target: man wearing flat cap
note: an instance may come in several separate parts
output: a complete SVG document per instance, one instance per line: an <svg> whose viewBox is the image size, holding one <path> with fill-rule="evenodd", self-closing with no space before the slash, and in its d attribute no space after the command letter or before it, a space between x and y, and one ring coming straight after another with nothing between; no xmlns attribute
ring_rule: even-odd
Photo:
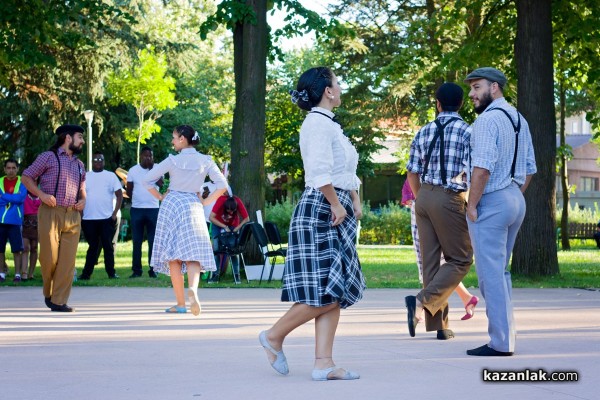
<svg viewBox="0 0 600 400"><path fill-rule="evenodd" d="M56 129L56 142L49 150L40 154L32 164L23 172L22 182L32 194L40 198L42 202L38 212L38 227L40 248L39 257L43 280L43 292L46 306L55 312L73 312L72 308L67 305L71 290L75 265L76 253L80 235L81 213L84 209L86 196L85 185L85 166L76 156L82 152L84 143L83 134L84 128L78 125L62 125Z"/></svg>
<svg viewBox="0 0 600 400"><path fill-rule="evenodd" d="M473 257L466 220L466 196L467 184L462 178L469 154L470 126L457 114L463 102L463 89L455 83L443 83L436 92L437 118L420 129L411 144L409 162L407 166L409 184L416 198L414 202L423 268L423 289L415 296L407 296L405 300L408 316L408 327L410 336L415 336L415 328L424 312L426 331L437 331L437 339L446 340L454 337L453 331L449 329L448 312L448 298L469 271ZM443 252L446 262L442 268L439 261Z"/></svg>
<svg viewBox="0 0 600 400"><path fill-rule="evenodd" d="M483 67L473 71L464 79L471 87L469 95L479 116L473 124L471 137L470 186L467 210L469 232L474 250L480 290L485 300L490 340L487 344L467 351L468 356L511 356L515 349L515 328L511 298L511 277L508 267L516 237L525 215L525 202L523 194L536 170L535 158L530 131L526 120L504 99L503 92L507 80L503 73L492 67Z"/></svg>

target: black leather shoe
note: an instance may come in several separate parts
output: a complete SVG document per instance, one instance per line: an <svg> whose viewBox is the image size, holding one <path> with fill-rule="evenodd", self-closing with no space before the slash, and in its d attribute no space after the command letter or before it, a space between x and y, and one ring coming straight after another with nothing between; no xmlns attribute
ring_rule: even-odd
<svg viewBox="0 0 600 400"><path fill-rule="evenodd" d="M90 276L84 275L82 275L84 274L80 275L76 278L79 280L90 280Z"/></svg>
<svg viewBox="0 0 600 400"><path fill-rule="evenodd" d="M409 333L411 337L415 337L415 330L417 323L418 325L418 320L415 316L416 310L416 296L405 296L405 303L407 310L407 320Z"/></svg>
<svg viewBox="0 0 600 400"><path fill-rule="evenodd" d="M440 340L447 340L455 337L455 336L452 330L448 329L440 329L442 330L437 330L437 339Z"/></svg>
<svg viewBox="0 0 600 400"><path fill-rule="evenodd" d="M45 305L49 308L53 307L52 306L51 297L44 297Z"/></svg>
<svg viewBox="0 0 600 400"><path fill-rule="evenodd" d="M107 278L112 279L119 279L119 276L116 274L110 276Z"/></svg>
<svg viewBox="0 0 600 400"><path fill-rule="evenodd" d="M134 273L128 278L140 278L142 276L141 273Z"/></svg>
<svg viewBox="0 0 600 400"><path fill-rule="evenodd" d="M60 305L59 305L52 303L51 306L51 311L60 312L72 312L75 310L66 304Z"/></svg>
<svg viewBox="0 0 600 400"><path fill-rule="evenodd" d="M515 353L511 352L503 352L495 350L490 347L487 344L471 350L467 350L466 354L468 355L475 356L511 356Z"/></svg>
<svg viewBox="0 0 600 400"><path fill-rule="evenodd" d="M152 270L151 269L148 273L149 277L154 278L158 278L158 276L156 272Z"/></svg>

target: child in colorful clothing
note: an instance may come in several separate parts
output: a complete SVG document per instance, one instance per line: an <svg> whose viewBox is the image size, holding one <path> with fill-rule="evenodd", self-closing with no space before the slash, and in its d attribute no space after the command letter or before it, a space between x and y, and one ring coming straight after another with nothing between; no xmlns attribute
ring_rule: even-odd
<svg viewBox="0 0 600 400"><path fill-rule="evenodd" d="M38 210L41 204L41 200L30 192L27 192L24 204L24 212L22 236L24 249L22 255L22 280L34 279L34 274L37 262L38 252L38 245L37 216Z"/></svg>

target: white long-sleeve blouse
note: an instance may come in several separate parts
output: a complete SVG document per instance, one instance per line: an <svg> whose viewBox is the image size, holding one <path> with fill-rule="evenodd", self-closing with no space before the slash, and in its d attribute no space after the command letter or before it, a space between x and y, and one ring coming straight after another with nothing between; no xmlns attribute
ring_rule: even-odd
<svg viewBox="0 0 600 400"><path fill-rule="evenodd" d="M200 153L192 148L183 148L178 155L170 155L160 163L152 168L145 176L145 185L147 189L152 188L155 181L166 173L169 172L169 189L173 191L200 193L207 174L215 184L217 189L227 188L227 181L211 157Z"/></svg>
<svg viewBox="0 0 600 400"><path fill-rule="evenodd" d="M355 148L344 134L339 124L333 121L334 113L326 109L318 107L313 107L306 117L300 129L300 147L305 173L305 186L317 189L325 185L330 184L337 188L347 190L358 190L361 182L356 173L358 162L358 154Z"/></svg>

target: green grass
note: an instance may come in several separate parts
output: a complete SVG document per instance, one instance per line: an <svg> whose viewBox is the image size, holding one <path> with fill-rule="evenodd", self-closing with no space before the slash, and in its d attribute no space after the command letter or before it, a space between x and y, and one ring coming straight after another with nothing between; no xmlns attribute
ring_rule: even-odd
<svg viewBox="0 0 600 400"><path fill-rule="evenodd" d="M591 240L586 241L572 241L572 251L558 251L560 274L556 276L535 278L513 275L513 286L517 288L600 288L600 251ZM419 284L414 252L411 246L359 246L358 253L369 288L418 288ZM147 274L147 266L144 266L144 274L142 278L132 279L127 278L131 275L131 264L132 242L119 243L115 260L117 273L121 278L117 280L109 280L104 270L102 256L90 281L76 281L73 286L147 287L170 287L170 280L169 276L159 275L158 279L149 278ZM250 288L255 287L278 288L282 285L280 281L264 282L260 285L255 281L248 283L244 281L242 285L234 285L230 270L218 284L208 285L204 282L200 285L207 287L235 287ZM81 242L78 248L77 259L77 267L79 274L83 268L87 246L86 242ZM478 287L474 265L463 281L467 287ZM35 280L20 283L19 286L41 286L42 282L38 263ZM7 254L11 278L13 274L11 254ZM10 277L3 285L14 285ZM143 255L147 255L147 244L144 242Z"/></svg>

